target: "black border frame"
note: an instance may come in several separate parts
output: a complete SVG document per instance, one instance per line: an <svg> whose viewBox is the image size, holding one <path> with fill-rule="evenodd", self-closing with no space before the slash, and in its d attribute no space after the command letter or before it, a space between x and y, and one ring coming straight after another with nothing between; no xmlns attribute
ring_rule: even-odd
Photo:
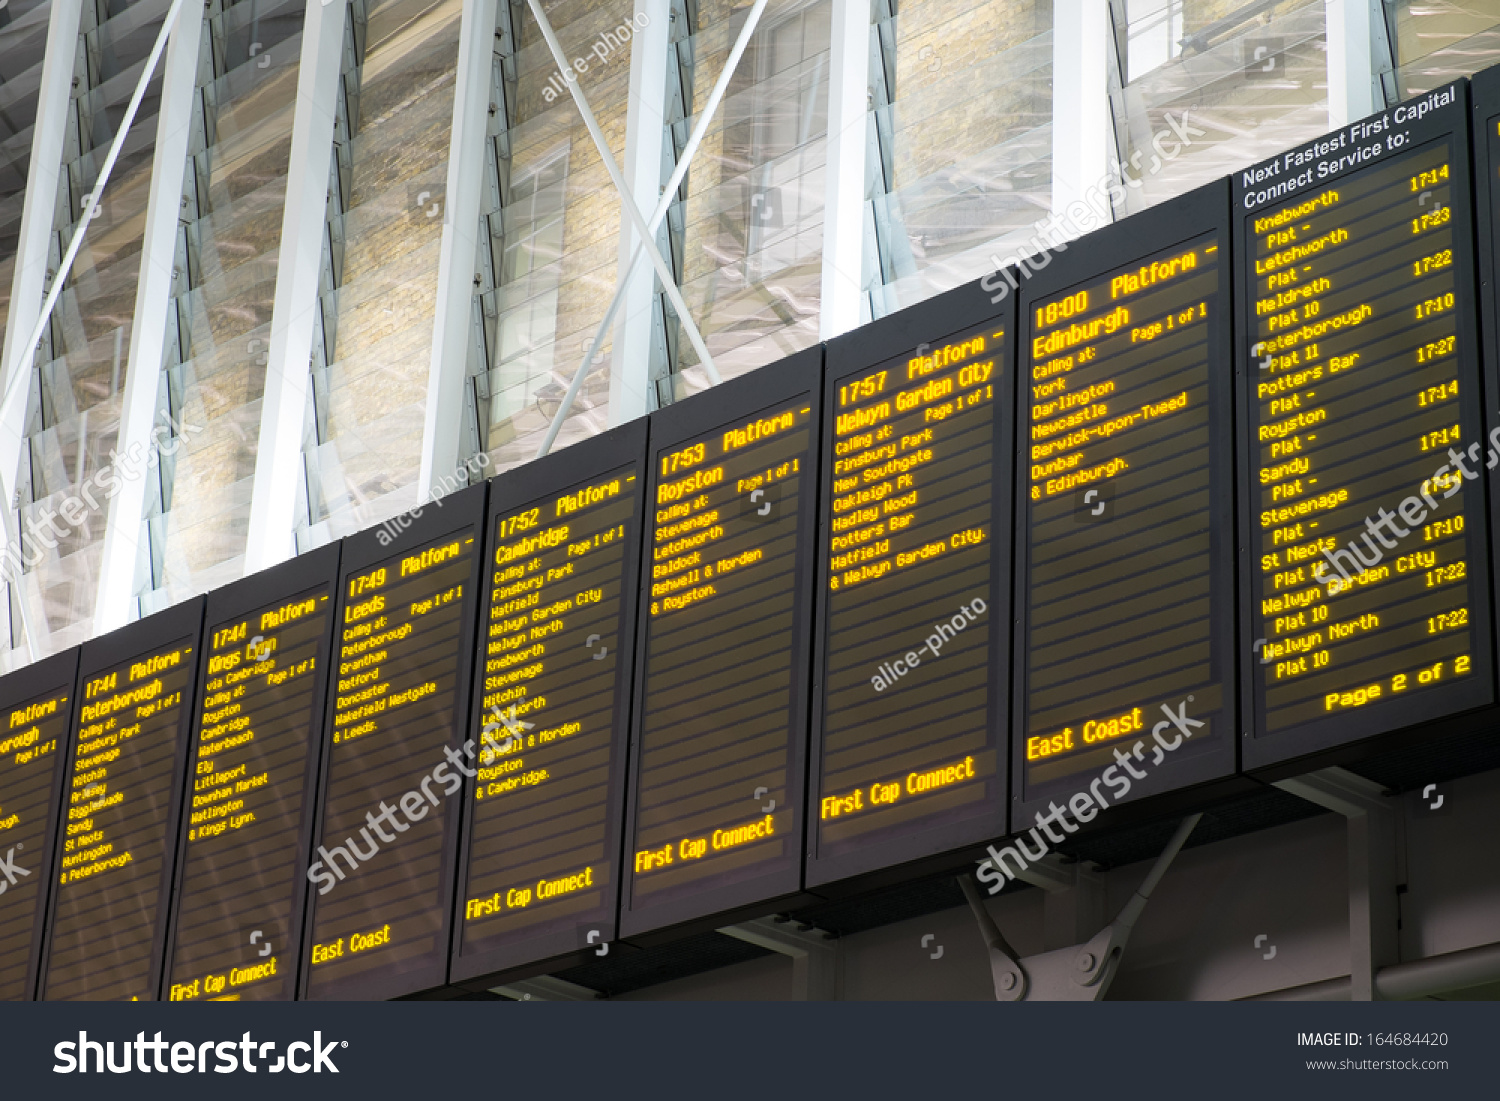
<svg viewBox="0 0 1500 1101"><path fill-rule="evenodd" d="M580 918L577 924L598 924L605 943L617 939L620 895L625 875L624 846L626 779L630 745L642 539L648 486L647 419L642 417L493 478L485 522L485 561L481 578L484 590L478 623L488 624L493 591L491 584L494 530L500 517L591 482L631 463L637 464L636 503L621 562L621 606L617 628L618 650L614 724L609 770L606 850L614 855L617 873L602 913L592 919ZM463 792L464 804L462 837L455 893L450 958L451 982L489 989L501 974L525 969L533 974L583 962L598 951L580 947L573 932L544 933L513 939L504 945L467 956L462 953L462 906L467 889L477 779L466 777ZM483 678L475 675L468 704L469 736L478 741L481 731L475 714L483 693ZM480 662L486 639L481 632L475 643L475 663ZM473 983L482 976L489 977L484 983Z"/></svg>
<svg viewBox="0 0 1500 1101"><path fill-rule="evenodd" d="M465 600L458 635L459 670L455 685L455 709L466 706L471 696L479 602L478 594L488 547L483 528L489 483L483 482L421 506L385 524L359 531L343 540L330 660L331 673L346 602L348 576L385 560L437 542L472 526L476 549L467 582L472 596ZM400 971L380 968L337 986L332 997L310 998L310 956L317 902L309 892L305 907L297 991L297 1000L390 1000L445 986L451 945L458 850L463 812L452 804L465 791L461 789L447 800L440 866L438 910L443 920L436 966ZM309 857L321 843L331 760L328 745L337 693L327 690L321 725L318 781ZM449 733L449 745L461 749L468 718L465 713ZM391 526L408 524L391 538ZM382 546L379 534L386 533L389 541Z"/></svg>
<svg viewBox="0 0 1500 1101"><path fill-rule="evenodd" d="M875 321L826 343L817 542L816 609L812 639L813 665L812 717L805 822L807 827L806 882L810 890L864 878L912 863L962 863L958 854L1006 833L1010 770L1011 567L1012 562L1014 426L1017 349L1016 295L1002 282L998 300L985 277ZM957 821L924 828L914 823L905 835L866 842L853 851L837 856L819 856L820 790L826 700L823 685L827 667L831 490L834 459L832 446L837 386L851 376L863 374L924 344L936 347L963 332L985 324L999 324L1007 334L999 356L1004 368L992 408L995 424L992 494L991 568L988 625L990 656L989 737L996 759L997 802Z"/></svg>
<svg viewBox="0 0 1500 1101"><path fill-rule="evenodd" d="M1470 158L1476 259L1475 283L1478 307L1480 370L1485 402L1483 419L1488 439L1500 428L1500 297L1496 297L1500 281L1500 152L1500 64L1469 77ZM1500 577L1500 543L1494 530L1494 517L1500 516L1500 469L1486 472L1490 523L1488 556L1494 652L1500 656L1500 615L1496 615L1496 579ZM1492 160L1489 153L1493 143L1496 153ZM1491 127L1497 131L1492 140Z"/></svg>
<svg viewBox="0 0 1500 1101"><path fill-rule="evenodd" d="M626 867L621 881L620 937L627 941L650 943L651 935L684 926L720 926L737 912L764 913L800 898L806 830L805 818L811 672L811 641L818 496L817 466L820 446L823 345L819 344L649 415L647 502L653 501L659 479L656 458L661 452L805 394L810 407L807 475L799 504L799 536L794 579L794 622L791 634L793 682L787 735L793 752L787 782L789 796L804 816L790 842L792 852L772 869L737 884L701 891L689 897L631 909L628 902L634 867ZM634 851L642 719L646 698L649 616L638 616L631 726L632 738L624 831L625 853ZM640 591L648 589L648 526L642 522Z"/></svg>
<svg viewBox="0 0 1500 1101"><path fill-rule="evenodd" d="M298 841L300 864L294 885L287 934L293 938L290 977L293 997L298 992L305 911L310 885L307 878L323 748L322 722L326 709L328 687L332 678L331 657L333 633L336 627L341 543L324 546L205 594L205 609L189 742L189 759L199 743L212 629L216 625L288 599L324 583L329 587L328 621L316 655L318 666L310 712L311 728L304 770ZM185 825L191 805L191 787L185 776L179 813L170 921L164 950L161 995L170 995L171 969L178 930L187 844Z"/></svg>
<svg viewBox="0 0 1500 1101"><path fill-rule="evenodd" d="M1030 357L1021 354L1022 339L1031 340L1030 307L1034 302L1178 248L1209 233L1218 232L1221 250L1217 362L1211 360L1208 373L1209 399L1210 559L1227 588L1214 594L1217 606L1210 609L1210 634L1221 658L1218 673L1224 693L1221 739L1189 757L1168 759L1135 784L1123 804L1113 804L1083 831L1091 832L1122 821L1117 806L1131 807L1130 817L1150 810L1146 800L1210 782L1233 779L1237 764L1236 604L1233 594L1239 582L1234 544L1235 490L1233 348L1235 315L1233 287L1234 244L1231 234L1228 180L1221 179L1074 241L1022 287L1017 328L1017 374ZM1029 424L1029 402L1016 400L1014 615L1012 755L1012 823L1015 830L1059 795L1055 786L1042 795L1028 795L1024 747L1029 605L1027 591L1029 511L1024 450Z"/></svg>
<svg viewBox="0 0 1500 1101"><path fill-rule="evenodd" d="M91 676L181 638L192 637L196 654L201 657L203 616L206 600L200 595L80 645L73 708L70 718L63 783L71 770L80 727L79 696L86 681ZM165 940L173 902L172 893L176 878L176 847L173 841L178 831L187 760L191 751L194 703L197 693L198 664L195 660L184 694L183 711L179 721L163 843L163 866L160 878L148 978L154 999L160 1001L165 965ZM58 895L56 884L62 853L60 837L54 842L46 923L46 945L39 965L36 998L45 999Z"/></svg>
<svg viewBox="0 0 1500 1101"><path fill-rule="evenodd" d="M1253 376L1248 347L1235 346L1236 412L1241 428L1237 441L1241 488L1238 522L1241 561L1240 610L1241 767L1248 773L1307 758L1378 739L1384 735L1494 704L1496 698L1491 571L1470 570L1469 579L1486 590L1471 597L1476 613L1489 619L1473 630L1476 673L1485 675L1409 697L1317 720L1273 734L1261 732L1255 688L1254 611L1256 581L1251 552L1256 533L1249 479L1255 467L1249 432L1253 422L1248 390ZM1279 206L1446 137L1451 139L1456 300L1456 329L1461 339L1457 377L1472 386L1480 384L1480 345L1475 303L1476 279L1467 80L1459 80L1333 131L1345 133L1362 123L1390 115L1391 121L1380 137L1403 126L1394 117L1448 87L1457 90L1455 103L1432 110L1426 117L1404 127L1410 138L1399 150L1387 149L1374 159L1315 180L1307 186L1250 208L1246 203L1247 182L1259 168L1328 141L1328 134L1234 174L1234 255L1239 268L1254 257L1248 226L1256 212ZM1471 493L1465 506L1466 530L1471 532L1469 560L1475 564L1493 562L1488 553L1489 523L1483 494ZM1242 322L1252 308L1253 281L1235 274L1235 317L1239 332L1249 332ZM1472 439L1483 420L1482 411L1460 397L1459 409L1461 429Z"/></svg>

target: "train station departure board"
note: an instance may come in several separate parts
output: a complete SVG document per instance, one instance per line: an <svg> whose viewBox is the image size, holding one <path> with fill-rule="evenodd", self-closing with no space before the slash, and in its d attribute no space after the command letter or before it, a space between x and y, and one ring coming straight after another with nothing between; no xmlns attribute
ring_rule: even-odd
<svg viewBox="0 0 1500 1101"><path fill-rule="evenodd" d="M302 913L308 884L304 873L314 799L339 554L337 545L323 548L209 595L205 618L204 664L197 693L195 731L182 824L166 987L168 1000L290 1000L295 996Z"/></svg>
<svg viewBox="0 0 1500 1101"><path fill-rule="evenodd" d="M478 769L467 810L452 977L456 981L581 951L607 952L616 930L632 661L639 572L640 518L645 478L646 421L639 420L528 465L524 477L500 478L491 488L481 660L468 736L478 742Z"/></svg>
<svg viewBox="0 0 1500 1101"><path fill-rule="evenodd" d="M1476 354L1465 87L1451 84L1236 175L1245 423L1249 626L1247 645L1254 734L1244 746L1247 765L1267 764L1492 700L1483 472L1487 460Z"/></svg>
<svg viewBox="0 0 1500 1101"><path fill-rule="evenodd" d="M83 645L80 652L78 690L72 725L60 844L56 853L49 946L41 996L48 1000L154 1000L159 996L165 930L197 666L204 599L196 598Z"/></svg>
<svg viewBox="0 0 1500 1101"><path fill-rule="evenodd" d="M1008 698L1005 655L1009 634L1010 491L1014 374L1012 365L1014 298L995 304L976 282L855 332L830 345L824 394L819 536L821 545L818 688L814 722L807 883L812 887L991 838L1006 832Z"/></svg>
<svg viewBox="0 0 1500 1101"><path fill-rule="evenodd" d="M30 1000L34 995L50 877L50 854L57 830L67 756L65 750L75 691L77 649L43 660L0 680L0 1001Z"/></svg>
<svg viewBox="0 0 1500 1101"><path fill-rule="evenodd" d="M446 980L462 780L477 773L477 752L462 746L473 664L486 487L476 485L344 541L323 757L322 808L312 854L305 995L312 1000L386 999L441 985Z"/></svg>
<svg viewBox="0 0 1500 1101"><path fill-rule="evenodd" d="M620 914L625 937L796 892L800 888L807 729L808 658L822 349L817 347L653 415L643 561L637 715L626 853L630 867Z"/></svg>
<svg viewBox="0 0 1500 1101"><path fill-rule="evenodd" d="M1233 572L1230 420L1233 363L1228 342L1227 188L1222 181L1100 232L1057 258L1022 290L1018 442L1018 696L1012 750L1016 775L1012 830L1026 828L1037 811L1080 795L1081 822L1118 802L1233 771Z"/></svg>

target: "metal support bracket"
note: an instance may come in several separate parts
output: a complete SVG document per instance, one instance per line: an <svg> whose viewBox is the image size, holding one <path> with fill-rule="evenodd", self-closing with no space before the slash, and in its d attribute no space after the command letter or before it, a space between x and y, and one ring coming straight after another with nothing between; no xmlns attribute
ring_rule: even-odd
<svg viewBox="0 0 1500 1101"><path fill-rule="evenodd" d="M753 944L791 958L793 962L793 1001L837 1001L838 944L833 935L812 926L803 926L784 918L757 919L717 929L719 933Z"/></svg>
<svg viewBox="0 0 1500 1101"><path fill-rule="evenodd" d="M1194 814L1183 820L1139 887L1114 920L1087 942L1020 958L1001 933L970 876L959 876L959 882L987 945L997 1001L1101 1001L1115 977L1128 940L1151 895L1202 815ZM1063 890L1074 886L1053 862L1031 865L1043 874L1029 880L1051 890Z"/></svg>
<svg viewBox="0 0 1500 1101"><path fill-rule="evenodd" d="M1399 933L1396 870L1396 815L1379 784L1339 768L1330 768L1277 782L1273 786L1346 817L1347 828L1349 904L1350 1001L1378 1000L1377 976L1381 969L1399 963Z"/></svg>

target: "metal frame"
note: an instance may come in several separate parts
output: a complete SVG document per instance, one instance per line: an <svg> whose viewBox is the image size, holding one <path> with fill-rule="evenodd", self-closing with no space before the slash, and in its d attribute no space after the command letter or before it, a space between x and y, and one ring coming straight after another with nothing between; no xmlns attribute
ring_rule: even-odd
<svg viewBox="0 0 1500 1101"><path fill-rule="evenodd" d="M1396 814L1385 799L1381 785L1339 768L1330 768L1277 782L1275 787L1346 817L1349 889L1350 1001L1379 1000L1378 972L1399 961L1399 925L1396 873Z"/></svg>
<svg viewBox="0 0 1500 1101"><path fill-rule="evenodd" d="M759 918L719 928L717 932L790 958L793 962L792 1001L838 1001L841 955L835 935L812 926L800 924L778 915L770 918Z"/></svg>

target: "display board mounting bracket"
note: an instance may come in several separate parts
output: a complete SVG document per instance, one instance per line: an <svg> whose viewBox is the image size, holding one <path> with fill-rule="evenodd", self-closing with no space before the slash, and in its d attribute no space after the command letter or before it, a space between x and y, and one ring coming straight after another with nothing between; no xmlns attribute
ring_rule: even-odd
<svg viewBox="0 0 1500 1101"><path fill-rule="evenodd" d="M793 1001L819 1001L836 1000L838 956L837 943L834 935L812 926L801 925L780 916L769 918L759 918L720 928L718 932L789 957L793 960Z"/></svg>
<svg viewBox="0 0 1500 1101"><path fill-rule="evenodd" d="M1383 969L1400 962L1397 878L1397 816L1381 785L1335 766L1276 782L1275 787L1346 817L1347 827L1350 975L1350 1001L1378 1000L1377 975Z"/></svg>
<svg viewBox="0 0 1500 1101"><path fill-rule="evenodd" d="M1018 955L1005 939L985 905L971 875L959 876L959 882L988 947L996 1001L1101 1001L1115 977L1128 939L1150 896L1201 817L1195 813L1182 821L1140 886L1113 921L1087 942L1018 959Z"/></svg>

